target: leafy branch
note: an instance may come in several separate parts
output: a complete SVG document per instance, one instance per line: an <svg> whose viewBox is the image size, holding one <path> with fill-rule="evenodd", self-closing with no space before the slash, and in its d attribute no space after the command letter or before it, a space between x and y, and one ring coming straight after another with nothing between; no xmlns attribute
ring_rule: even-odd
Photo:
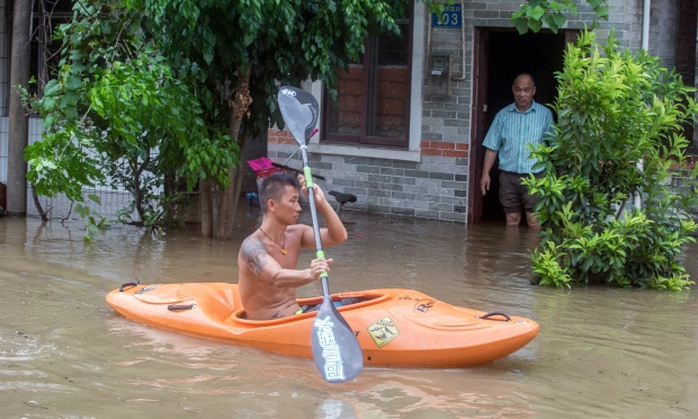
<svg viewBox="0 0 698 419"><path fill-rule="evenodd" d="M519 34L524 34L531 30L536 33L546 25L553 33L557 33L560 28L564 26L567 21L567 14L578 16L578 6L575 0L527 0L521 5L521 9L512 15L511 20ZM608 9L607 0L585 0L599 19L608 20ZM596 22L593 23L592 28L596 26Z"/></svg>

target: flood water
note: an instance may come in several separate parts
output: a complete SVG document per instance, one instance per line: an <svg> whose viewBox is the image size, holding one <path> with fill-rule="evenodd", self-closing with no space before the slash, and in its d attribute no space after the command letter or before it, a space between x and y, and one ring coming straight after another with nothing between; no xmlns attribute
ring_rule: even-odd
<svg viewBox="0 0 698 419"><path fill-rule="evenodd" d="M212 241L184 231L154 237L134 227L112 226L90 244L83 243L83 226L78 222L42 224L38 219L0 219L0 418L153 418L157 417L246 418L669 418L698 417L698 305L694 291L678 293L596 287L567 290L530 285L529 251L538 239L526 230L506 230L503 225L466 226L446 223L408 220L343 212L351 238L345 244L325 251L335 260L329 281L332 292L394 287L415 289L451 304L531 318L540 324L540 335L520 351L488 365L465 369L366 368L355 380L338 385L324 382L311 361L154 329L122 318L105 303L105 295L125 282L158 283L236 281L236 256L241 239L256 227L260 217L241 210L234 240L227 242ZM686 250L686 265L694 280L698 279L698 246ZM303 287L299 296L321 295L319 283Z"/></svg>

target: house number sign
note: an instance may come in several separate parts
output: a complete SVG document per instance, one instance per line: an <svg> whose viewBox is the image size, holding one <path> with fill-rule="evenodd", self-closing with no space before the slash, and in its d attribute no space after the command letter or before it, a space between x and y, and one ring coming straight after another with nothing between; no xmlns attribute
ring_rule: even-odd
<svg viewBox="0 0 698 419"><path fill-rule="evenodd" d="M445 4L442 14L432 13L432 27L439 27L458 28L462 27L462 10L461 5L449 5Z"/></svg>

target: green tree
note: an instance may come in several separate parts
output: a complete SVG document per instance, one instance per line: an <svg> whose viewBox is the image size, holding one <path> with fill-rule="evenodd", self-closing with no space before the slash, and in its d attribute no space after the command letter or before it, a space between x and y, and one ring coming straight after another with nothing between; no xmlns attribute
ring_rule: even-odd
<svg viewBox="0 0 698 419"><path fill-rule="evenodd" d="M696 226L691 211L697 204L696 169L689 166L685 152L688 142L683 135L683 124L693 121L698 109L693 97L695 89L683 86L680 76L662 67L660 59L642 51L635 55L619 48L613 33L603 48L596 42L595 33L586 31L566 52L563 70L556 74L559 85L555 106L558 118L550 144L539 147L533 154L546 167L546 175L538 180L532 177L526 181L532 192L541 196L535 211L543 227L541 245L533 251L533 269L541 278L541 283L562 286L581 283L645 286L663 289L681 289L692 284L679 260L683 246L692 241ZM628 201L634 196L642 197L641 205L628 208ZM671 185L678 175L683 179L683 188Z"/></svg>
<svg viewBox="0 0 698 419"><path fill-rule="evenodd" d="M39 195L52 196L62 192L72 201L83 202L82 187L100 184L123 185L134 197L132 207L124 212L129 222L151 226L164 223L173 217L174 205L168 205L168 201L176 200L173 187L164 188L180 177L191 179L206 177L225 182L226 172L219 167L232 164L236 159L235 148L220 146L229 141L223 133L206 124L201 107L185 82L175 77L154 44L140 28L144 18L142 14L116 8L118 2L76 2L72 21L57 28L55 37L63 43L58 69L46 85L41 98L30 98L32 108L43 118L44 129L43 140L26 148L25 157L30 165L28 178Z"/></svg>
<svg viewBox="0 0 698 419"><path fill-rule="evenodd" d="M236 204L240 191L242 168L239 157L250 140L261 137L271 124L284 125L276 104L276 94L279 84L299 85L301 81L321 79L331 90L337 82L337 71L360 57L364 50L364 41L370 33L384 32L399 33L398 19L402 18L411 4L410 0L347 0L340 3L323 0L79 0L74 21L62 30L61 37L68 41L61 70L38 105L48 127L61 139L28 150L34 181L43 186L43 194L67 192L71 198L80 199L79 186L102 180L93 150L115 161L116 156L140 155L129 171L134 174L151 163L148 150L171 151L157 162L171 164L176 174L200 182L203 235L230 238ZM169 131L169 125L137 111L143 108L145 101L160 101L163 112L159 117L181 118L181 124L197 128L191 132ZM95 147L98 139L105 131L112 134L113 156ZM112 95L101 111L112 109L115 113L93 117L102 94ZM103 86L106 71L114 72L107 87ZM116 132L112 125L121 116L121 132ZM139 64L130 69L113 63L130 64L132 60ZM181 89L182 103L169 101L178 96L177 89ZM134 137L142 142L132 151ZM122 108L128 110L127 115L119 116ZM122 90L116 94L116 83ZM151 93L143 92L157 86Z"/></svg>

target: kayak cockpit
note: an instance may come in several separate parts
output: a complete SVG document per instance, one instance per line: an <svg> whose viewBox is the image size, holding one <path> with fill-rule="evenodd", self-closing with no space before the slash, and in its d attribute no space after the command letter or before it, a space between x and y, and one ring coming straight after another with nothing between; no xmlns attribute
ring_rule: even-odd
<svg viewBox="0 0 698 419"><path fill-rule="evenodd" d="M309 308L302 313L297 315L277 319L267 320L250 320L246 318L245 310L242 307L234 311L231 315L231 321L247 325L263 326L283 324L303 320L315 316L319 307L323 301L323 297L304 298L296 300L300 306ZM332 295L332 300L338 311L342 312L358 310L372 305L379 304L386 301L391 297L387 294L353 293L345 293L341 294Z"/></svg>

